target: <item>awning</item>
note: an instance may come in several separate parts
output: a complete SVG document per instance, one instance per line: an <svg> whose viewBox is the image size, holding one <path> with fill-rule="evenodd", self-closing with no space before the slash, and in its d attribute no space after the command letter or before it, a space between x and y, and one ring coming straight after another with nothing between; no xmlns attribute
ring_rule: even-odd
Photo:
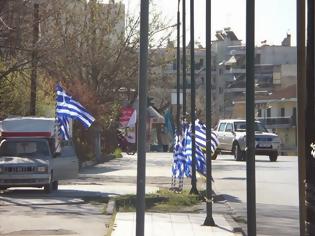
<svg viewBox="0 0 315 236"><path fill-rule="evenodd" d="M165 120L163 116L155 109L151 106L150 105L147 109L148 118L151 118L152 119L152 123L158 123L162 124L165 123Z"/></svg>
<svg viewBox="0 0 315 236"><path fill-rule="evenodd" d="M235 57L233 56L231 56L225 63L225 65L231 65L236 63L237 61Z"/></svg>

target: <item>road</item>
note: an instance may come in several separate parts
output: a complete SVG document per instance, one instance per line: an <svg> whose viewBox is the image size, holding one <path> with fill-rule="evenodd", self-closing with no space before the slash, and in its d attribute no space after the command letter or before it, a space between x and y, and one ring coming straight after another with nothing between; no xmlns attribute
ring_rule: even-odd
<svg viewBox="0 0 315 236"><path fill-rule="evenodd" d="M295 236L299 234L299 220L298 197L298 168L297 157L289 156L280 156L277 162L269 162L268 157L260 156L256 156L256 190L257 212L257 235ZM217 160L213 162L213 175L215 182L216 191L220 193L224 196L235 211L241 225L246 231L246 224L243 223L246 219L246 162L235 162L232 155L219 155Z"/></svg>
<svg viewBox="0 0 315 236"><path fill-rule="evenodd" d="M90 204L81 199L88 197L111 196L122 194L136 194L136 181L137 165L136 156L125 156L121 158L83 169L78 179L62 182L59 191L48 195L37 189L11 189L0 195L0 235L71 235L94 236L103 235L106 230L105 223L108 219L106 215L102 214L103 206ZM298 235L298 212L297 157L280 157L278 162L272 163L264 157L258 157L256 165L257 169L257 220L258 235ZM220 155L217 160L213 162L213 174L215 182L215 190L226 198L235 210L241 223L246 219L246 167L244 162L234 162L232 156L226 155ZM146 167L146 192L154 192L160 187L170 187L170 181L172 157L172 153L148 153ZM214 208L215 212L225 211L220 203L215 203ZM186 178L185 183L186 188L190 188L190 180ZM246 223L241 225L246 228ZM198 184L203 182L199 179Z"/></svg>

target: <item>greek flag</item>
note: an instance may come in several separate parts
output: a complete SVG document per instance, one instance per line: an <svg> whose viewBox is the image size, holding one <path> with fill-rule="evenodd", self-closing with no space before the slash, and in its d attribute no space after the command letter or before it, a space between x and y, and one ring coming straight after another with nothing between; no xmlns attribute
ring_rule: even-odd
<svg viewBox="0 0 315 236"><path fill-rule="evenodd" d="M185 174L187 177L191 177L192 159L192 146L191 129L186 129L185 133L184 134L184 142L183 140L184 148L184 154L186 158L185 170ZM205 155L202 151L198 145L196 145L195 147L195 151L196 169L197 171L202 173L203 175L206 171L206 160Z"/></svg>
<svg viewBox="0 0 315 236"><path fill-rule="evenodd" d="M184 176L185 164L185 157L183 151L183 144L180 135L175 135L175 141L173 158L172 173L174 177L180 178Z"/></svg>
<svg viewBox="0 0 315 236"><path fill-rule="evenodd" d="M71 96L67 94L61 86L60 84L57 84L56 89L56 117L58 122L60 126L60 131L65 140L69 140L70 136L69 135L69 119L78 120L87 128L91 126L91 125L95 120L95 118L78 102L74 100Z"/></svg>
<svg viewBox="0 0 315 236"><path fill-rule="evenodd" d="M198 120L196 120L195 123L195 138L196 146L199 146L200 149L205 150L206 150L206 126L203 124ZM214 132L211 132L211 152L214 153L219 143L217 136Z"/></svg>

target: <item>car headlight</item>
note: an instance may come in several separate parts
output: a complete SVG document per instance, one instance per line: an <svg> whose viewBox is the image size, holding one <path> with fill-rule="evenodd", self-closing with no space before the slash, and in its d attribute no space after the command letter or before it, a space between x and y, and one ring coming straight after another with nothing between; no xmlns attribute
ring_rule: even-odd
<svg viewBox="0 0 315 236"><path fill-rule="evenodd" d="M37 172L48 172L48 167L46 166L39 166L41 167L37 167Z"/></svg>

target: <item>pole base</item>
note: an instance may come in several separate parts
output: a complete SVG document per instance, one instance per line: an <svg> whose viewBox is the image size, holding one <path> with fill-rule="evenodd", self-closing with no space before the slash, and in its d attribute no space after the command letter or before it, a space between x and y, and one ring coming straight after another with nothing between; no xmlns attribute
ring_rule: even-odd
<svg viewBox="0 0 315 236"><path fill-rule="evenodd" d="M194 186L193 185L190 191L190 195L191 194L199 195L199 193L196 187Z"/></svg>
<svg viewBox="0 0 315 236"><path fill-rule="evenodd" d="M215 221L214 223L213 217L207 216L205 220L203 225L206 226L216 226Z"/></svg>

